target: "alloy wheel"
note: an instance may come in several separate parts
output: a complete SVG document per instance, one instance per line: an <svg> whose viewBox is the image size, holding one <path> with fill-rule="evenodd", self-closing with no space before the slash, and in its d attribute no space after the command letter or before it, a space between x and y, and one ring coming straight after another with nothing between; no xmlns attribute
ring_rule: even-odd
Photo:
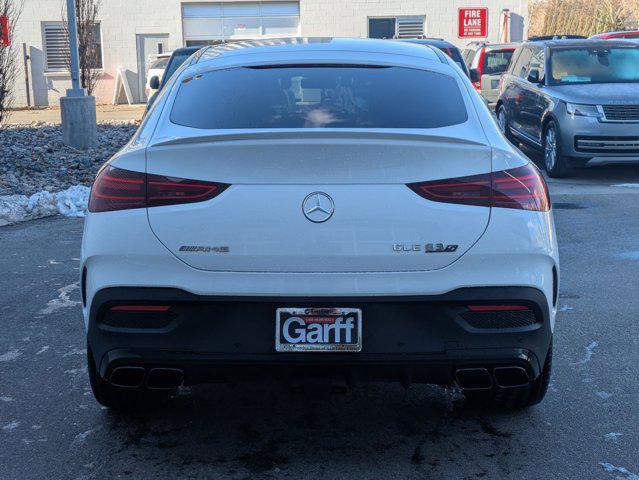
<svg viewBox="0 0 639 480"><path fill-rule="evenodd" d="M555 128L551 126L547 131L545 136L544 153L544 157L546 168L547 170L551 170L555 167L557 155L557 141Z"/></svg>

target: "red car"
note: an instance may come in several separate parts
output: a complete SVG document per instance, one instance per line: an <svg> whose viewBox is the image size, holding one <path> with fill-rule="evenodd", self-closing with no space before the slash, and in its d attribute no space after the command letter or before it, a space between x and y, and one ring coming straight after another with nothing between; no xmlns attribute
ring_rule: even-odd
<svg viewBox="0 0 639 480"><path fill-rule="evenodd" d="M639 39L639 31L619 31L613 32L602 33L595 35L589 38L600 39Z"/></svg>

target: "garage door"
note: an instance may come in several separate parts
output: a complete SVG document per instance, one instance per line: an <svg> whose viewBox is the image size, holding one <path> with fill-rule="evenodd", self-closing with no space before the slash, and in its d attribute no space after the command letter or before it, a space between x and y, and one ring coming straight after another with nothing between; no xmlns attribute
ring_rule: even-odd
<svg viewBox="0 0 639 480"><path fill-rule="evenodd" d="M272 37L293 37L299 35L299 2L275 1L243 2L189 3L183 4L183 28L186 45L193 45L213 43L223 40L265 38Z"/></svg>

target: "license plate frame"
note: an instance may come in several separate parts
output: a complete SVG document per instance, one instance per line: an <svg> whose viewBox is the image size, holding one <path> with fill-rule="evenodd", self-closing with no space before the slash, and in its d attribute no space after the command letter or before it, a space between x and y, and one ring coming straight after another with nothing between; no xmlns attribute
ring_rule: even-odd
<svg viewBox="0 0 639 480"><path fill-rule="evenodd" d="M276 309L275 336L275 348L277 352L297 352L356 353L362 351L362 310L358 308L342 307L288 307ZM294 319L288 326L297 325L296 333L297 337L293 338L288 330L288 336L297 340L301 334L299 330L303 328L305 333L303 341L294 342L287 339L283 328L289 319ZM308 342L309 336L316 337L320 336L322 341ZM319 325L320 329L314 328L309 332L311 325ZM348 340L350 331L350 343Z"/></svg>

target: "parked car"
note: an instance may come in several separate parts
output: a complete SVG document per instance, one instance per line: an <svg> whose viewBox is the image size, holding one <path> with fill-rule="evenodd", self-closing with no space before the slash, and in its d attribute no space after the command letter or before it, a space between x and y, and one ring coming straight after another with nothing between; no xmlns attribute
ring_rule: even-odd
<svg viewBox="0 0 639 480"><path fill-rule="evenodd" d="M552 357L552 335L558 295L557 241L548 193L540 171L507 141L467 78L447 55L432 47L368 39L288 39L237 43L233 48L209 47L165 82L164 91L131 142L136 147L123 149L101 168L92 188L84 231L80 281L87 338L88 373L96 400L109 407L125 409L171 394L179 385L277 377L297 386L320 379L341 384L372 380L459 385L469 398L504 407L526 407L541 401L549 384Z"/></svg>
<svg viewBox="0 0 639 480"><path fill-rule="evenodd" d="M197 46L193 47L186 47L178 49L172 52L166 66L161 75L156 75L148 79L150 88L156 92L147 100L146 111L148 111L154 103L157 96L163 88L163 86L179 67L183 65L188 59L202 48L201 46Z"/></svg>
<svg viewBox="0 0 639 480"><path fill-rule="evenodd" d="M163 54L158 54L153 62L149 68L147 72L146 87L145 86L146 94L146 98L150 98L156 89L151 87L151 78L156 77L161 78L168 64L169 60L171 56L171 53L165 53Z"/></svg>
<svg viewBox="0 0 639 480"><path fill-rule="evenodd" d="M465 56L470 73L470 77L474 87L486 101L490 106L494 106L497 100L499 83L501 77L508 67L512 56L519 43L494 44L482 43L472 43L468 46Z"/></svg>
<svg viewBox="0 0 639 480"><path fill-rule="evenodd" d="M597 34L589 38L593 39L639 39L639 31L617 31L615 32L610 32Z"/></svg>
<svg viewBox="0 0 639 480"><path fill-rule="evenodd" d="M561 177L568 174L572 166L616 163L639 162L639 46L636 42L605 40L566 40L560 41L526 43L519 48L508 71L503 77L497 107L497 115L500 126L509 138L543 150L545 167L550 177Z"/></svg>
<svg viewBox="0 0 639 480"><path fill-rule="evenodd" d="M467 76L470 76L468 68L463 59L460 50L453 44L442 39L428 38L417 38L413 39L401 39L400 41L417 44L433 46L439 49L449 56L462 70Z"/></svg>
<svg viewBox="0 0 639 480"><path fill-rule="evenodd" d="M527 40L531 42L538 41L561 40L587 39L587 37L581 35L567 34L559 34L557 35L534 36L528 37Z"/></svg>

